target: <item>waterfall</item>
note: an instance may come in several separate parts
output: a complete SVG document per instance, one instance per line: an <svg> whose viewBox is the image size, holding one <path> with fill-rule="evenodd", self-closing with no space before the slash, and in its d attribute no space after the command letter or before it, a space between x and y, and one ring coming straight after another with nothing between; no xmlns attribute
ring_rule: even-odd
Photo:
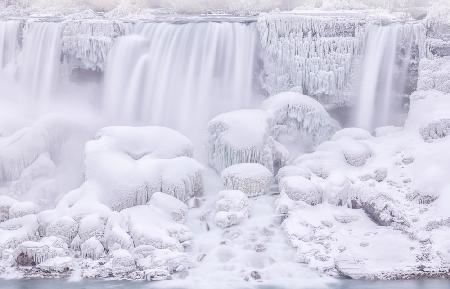
<svg viewBox="0 0 450 289"><path fill-rule="evenodd" d="M18 36L20 25L20 21L2 21L0 24L0 70L4 69L15 60L16 55L19 49Z"/></svg>
<svg viewBox="0 0 450 289"><path fill-rule="evenodd" d="M43 106L48 105L52 94L56 88L60 73L61 43L61 24L52 22L30 22L24 33L24 40L22 51L19 57L19 63L18 72L19 82L22 87L26 89L27 97L31 96L34 99L30 102Z"/></svg>
<svg viewBox="0 0 450 289"><path fill-rule="evenodd" d="M197 22L180 24L162 23L151 23L139 24L132 35L125 36L118 40L108 59L105 75L105 88L103 106L106 113L109 117L119 122L153 124L168 126L177 129L190 136L199 136L198 132L204 129L208 120L218 113L251 106L258 94L259 87L257 74L258 60L258 37L256 25L252 23Z"/></svg>
<svg viewBox="0 0 450 289"><path fill-rule="evenodd" d="M412 42L412 33L404 44L404 32L412 32L399 24L394 24L383 26L371 24L367 28L366 47L361 72L361 76L355 118L356 126L369 130L373 129L380 126L391 125L395 123L394 116L399 113L399 105L401 98L404 94L405 86L407 75L407 69L410 63L410 57ZM404 54L402 59L400 59L400 50Z"/></svg>

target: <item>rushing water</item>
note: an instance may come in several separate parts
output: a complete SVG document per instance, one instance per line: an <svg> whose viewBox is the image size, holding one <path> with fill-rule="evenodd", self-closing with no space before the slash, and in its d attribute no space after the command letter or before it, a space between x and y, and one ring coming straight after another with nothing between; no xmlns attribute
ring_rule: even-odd
<svg viewBox="0 0 450 289"><path fill-rule="evenodd" d="M369 130L382 126L395 124L395 115L399 114L400 109L398 104L405 90L407 74L407 70L411 60L411 48L414 35L405 25L394 24L384 26L372 24L367 27L366 47L363 62L361 69L361 76L357 98L356 116L355 118L356 126ZM405 54L404 59L400 59L401 53Z"/></svg>
<svg viewBox="0 0 450 289"><path fill-rule="evenodd" d="M144 23L137 26L134 33L119 39L109 57L105 75L105 94L103 107L111 118L127 123L148 123L172 127L190 136L203 128L209 119L221 112L248 107L255 104L255 98L258 94L257 62L258 35L254 24L240 23L210 22L180 24L164 23Z"/></svg>
<svg viewBox="0 0 450 289"><path fill-rule="evenodd" d="M177 289L184 289L180 287L175 288L166 286L162 287L157 283L151 283L140 281L110 281L88 280L77 282L69 282L59 279L40 279L28 280L0 280L0 289L87 289L150 289L154 288ZM252 288L259 289L294 289L298 288L311 289L446 289L450 288L450 280L421 280L399 281L370 281L344 280L328 285L317 287L305 285L301 285L301 279L298 284L296 284L291 287L283 287L260 285L256 286L250 285L230 289Z"/></svg>

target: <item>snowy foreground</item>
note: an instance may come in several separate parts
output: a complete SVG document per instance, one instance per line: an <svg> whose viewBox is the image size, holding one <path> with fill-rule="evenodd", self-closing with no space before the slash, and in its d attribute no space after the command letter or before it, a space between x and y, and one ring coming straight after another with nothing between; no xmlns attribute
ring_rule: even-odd
<svg viewBox="0 0 450 289"><path fill-rule="evenodd" d="M450 46L447 39L437 39L433 33L448 26L431 23L427 26L414 23L406 28L409 41L418 47L416 68L417 88L411 93L409 111L403 126L380 127L371 132L358 128L345 128L326 111L349 102L344 92L351 77L352 57L361 54L363 21L357 17L348 22L338 19L331 22L337 35L330 35L328 22L299 19L296 15L278 16L265 15L256 23L261 34L267 91L272 95L251 109L234 110L213 116L207 124L204 156L199 157L192 140L175 130L160 126L108 126L94 130L93 120L83 121L68 115L45 115L30 125L13 113L0 114L0 276L7 278L34 277L69 277L74 281L84 278L171 280L168 285L228 287L241 282L289 285L289 288L324 284L334 277L348 277L356 279L394 279L450 277L450 99ZM111 45L109 36L88 38L82 46L76 35L83 23L75 21L67 25L62 49L66 57L76 59L80 67L102 70ZM324 37L321 43L289 37L287 31L300 34L303 29L317 29L317 35ZM104 27L90 33L119 33L124 25L101 20L93 27ZM316 54L324 56L315 62L298 58L294 66L289 60L289 53L300 52L305 55ZM83 177L69 177L74 170L83 172ZM305 146L307 153L299 153L299 143ZM428 28L426 39L418 37ZM348 33L338 40L339 33Z"/></svg>

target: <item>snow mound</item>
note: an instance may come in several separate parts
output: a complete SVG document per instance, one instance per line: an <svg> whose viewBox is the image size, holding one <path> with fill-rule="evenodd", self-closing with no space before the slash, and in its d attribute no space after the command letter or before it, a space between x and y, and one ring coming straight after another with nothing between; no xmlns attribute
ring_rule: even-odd
<svg viewBox="0 0 450 289"><path fill-rule="evenodd" d="M39 225L36 215L27 215L22 217L8 220L0 223L0 247L5 248L17 248L19 244L28 241L34 240L37 238Z"/></svg>
<svg viewBox="0 0 450 289"><path fill-rule="evenodd" d="M115 275L121 274L128 273L135 270L136 268L136 263L134 258L129 251L123 249L119 249L111 252L110 255L111 258L106 267Z"/></svg>
<svg viewBox="0 0 450 289"><path fill-rule="evenodd" d="M239 190L245 193L250 197L253 197L265 194L269 191L273 180L273 175L267 168L262 165L254 163L243 163L231 166L223 170L221 174L222 180L226 189L229 190Z"/></svg>
<svg viewBox="0 0 450 289"><path fill-rule="evenodd" d="M281 180L286 177L297 176L301 176L307 179L311 179L312 174L310 170L304 167L301 167L293 165L289 165L289 166L282 167L278 172L277 177L277 181L279 184Z"/></svg>
<svg viewBox="0 0 450 289"><path fill-rule="evenodd" d="M46 228L45 230L46 234L46 236L53 236L61 238L67 242L69 245L78 233L78 224L72 217L66 216L65 217L61 217L56 219L49 224Z"/></svg>
<svg viewBox="0 0 450 289"><path fill-rule="evenodd" d="M372 138L372 135L368 131L361 128L345 128L343 129L338 131L333 135L331 139L332 141L336 141L342 138L351 138L355 140L366 140Z"/></svg>
<svg viewBox="0 0 450 289"><path fill-rule="evenodd" d="M34 266L43 262L51 258L58 256L64 256L68 254L68 247L64 240L56 237L45 237L38 242L32 241L28 241L24 242L17 247L15 251L14 256L15 261L18 266Z"/></svg>
<svg viewBox="0 0 450 289"><path fill-rule="evenodd" d="M9 217L12 218L18 218L31 214L35 214L39 212L39 208L35 203L31 202L16 202L10 207L9 212Z"/></svg>
<svg viewBox="0 0 450 289"><path fill-rule="evenodd" d="M101 242L95 237L92 237L87 240L81 244L81 254L83 258L89 258L95 260L96 260L103 256L104 252L104 248Z"/></svg>
<svg viewBox="0 0 450 289"><path fill-rule="evenodd" d="M174 197L170 195L159 192L153 194L148 204L149 205L160 209L164 211L171 216L174 221L181 223L185 223L187 217L188 211L188 206Z"/></svg>
<svg viewBox="0 0 450 289"><path fill-rule="evenodd" d="M346 162L350 165L356 167L360 167L365 165L369 158L371 158L373 153L369 146L365 143L348 137L343 137L335 141L324 142L316 149L319 151L324 151L333 152L338 155L341 154Z"/></svg>
<svg viewBox="0 0 450 289"><path fill-rule="evenodd" d="M148 281L153 280L151 281L165 280L170 278L171 274L179 272L185 271L192 266L187 254L180 252L170 250L166 249L155 249L151 254L144 258L138 259L137 262L138 267L144 270L145 274L145 277Z"/></svg>
<svg viewBox="0 0 450 289"><path fill-rule="evenodd" d="M191 158L192 152L192 143L186 138L177 132L167 128L159 127L109 127L101 130L97 139L87 143L85 151L86 179L88 184L96 186L99 191L99 199L114 210L118 210L139 205L144 205L149 201L152 194L156 192L162 192L173 196L184 202L191 198L202 194L203 188L202 172L203 168L198 162Z"/></svg>
<svg viewBox="0 0 450 289"><path fill-rule="evenodd" d="M219 172L232 165L240 163L258 163L263 165L273 171L274 165L274 149L275 143L271 136L273 131L273 120L269 113L263 110L238 110L219 115L209 122L208 127L208 153L210 166Z"/></svg>
<svg viewBox="0 0 450 289"><path fill-rule="evenodd" d="M97 238L98 240L102 240L104 235L105 225L105 221L97 214L89 214L91 215L87 215L80 220L78 230L78 235L80 238L81 242L84 242L93 237Z"/></svg>
<svg viewBox="0 0 450 289"><path fill-rule="evenodd" d="M117 249L130 249L133 245L133 241L131 237L127 231L127 221L123 217L121 213L113 212L109 217L106 226L104 235L106 247L108 250Z"/></svg>
<svg viewBox="0 0 450 289"><path fill-rule="evenodd" d="M216 201L216 210L215 221L217 226L221 228L227 228L240 223L244 220L248 218L249 214L249 201L247 195L241 191L235 190L230 190L226 191L221 191L219 194L219 200Z"/></svg>
<svg viewBox="0 0 450 289"><path fill-rule="evenodd" d="M292 91L277 94L270 97L263 102L262 108L273 114L275 121L275 135L278 139L283 136L288 136L293 139L296 136L305 142L305 139L310 142L315 146L331 137L339 128L339 124L333 119L330 116L323 106L319 102L308 96Z"/></svg>
<svg viewBox="0 0 450 289"><path fill-rule="evenodd" d="M317 205L323 202L323 193L321 189L310 180L306 178L299 176L292 176L290 177L286 177L281 179L279 184L280 192L287 195L291 200L296 201L302 201L310 205Z"/></svg>
<svg viewBox="0 0 450 289"><path fill-rule="evenodd" d="M191 240L191 233L187 227L173 221L171 216L163 211L155 207L148 205L125 209L121 213L127 223L127 230L132 238L135 247L148 245L158 249L167 249L181 252L183 249L183 244Z"/></svg>
<svg viewBox="0 0 450 289"><path fill-rule="evenodd" d="M18 202L18 201L10 197L3 195L1 195L0 198L0 222L2 222L8 220L10 217L9 213L10 209L14 204Z"/></svg>
<svg viewBox="0 0 450 289"><path fill-rule="evenodd" d="M36 267L40 270L44 272L62 273L67 272L73 269L73 263L74 263L72 258L67 256L66 257L62 256L58 256L56 257L50 258L37 265Z"/></svg>
<svg viewBox="0 0 450 289"><path fill-rule="evenodd" d="M440 119L429 124L425 127L423 127L420 131L420 133L423 139L428 142L446 137L450 135L450 119Z"/></svg>

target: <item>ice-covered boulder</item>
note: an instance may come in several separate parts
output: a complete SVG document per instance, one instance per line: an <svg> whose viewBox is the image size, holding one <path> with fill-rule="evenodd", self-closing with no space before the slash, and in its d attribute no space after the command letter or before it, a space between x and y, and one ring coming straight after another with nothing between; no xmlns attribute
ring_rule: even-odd
<svg viewBox="0 0 450 289"><path fill-rule="evenodd" d="M9 212L9 217L12 218L18 218L27 215L31 214L35 214L39 212L39 208L35 203L31 202L16 202L10 207Z"/></svg>
<svg viewBox="0 0 450 289"><path fill-rule="evenodd" d="M450 135L450 119L441 119L430 123L426 126L421 129L420 133L423 139L428 142L432 142L432 141L446 137Z"/></svg>
<svg viewBox="0 0 450 289"><path fill-rule="evenodd" d="M36 240L39 234L38 233L39 224L36 215L28 215L18 218L10 219L6 221L0 223L0 247L5 248L17 248L18 245L26 241L32 241Z"/></svg>
<svg viewBox="0 0 450 289"><path fill-rule="evenodd" d="M155 207L148 205L138 206L126 209L121 212L127 221L127 230L130 234L134 245L137 247L143 245L150 245L155 248L182 251L184 242L189 241L192 237L190 231L187 227L172 220L171 216L167 214L163 211Z"/></svg>
<svg viewBox="0 0 450 289"><path fill-rule="evenodd" d="M65 217L61 217L56 219L52 222L46 227L46 236L54 236L59 237L66 241L69 245L72 242L73 238L77 235L78 231L78 224L72 217L66 216Z"/></svg>
<svg viewBox="0 0 450 289"><path fill-rule="evenodd" d="M120 249L110 252L110 260L106 265L107 268L111 270L111 271L114 275L126 273L130 272L136 269L136 263L134 258L129 251L128 251L124 249Z"/></svg>
<svg viewBox="0 0 450 289"><path fill-rule="evenodd" d="M311 179L312 174L310 170L308 169L309 168L292 165L288 165L288 166L283 167L278 171L277 178L277 182L279 183L283 178L293 176L301 176L308 179Z"/></svg>
<svg viewBox="0 0 450 289"><path fill-rule="evenodd" d="M219 200L216 201L216 210L215 221L217 226L222 228L226 228L240 223L244 220L249 217L249 201L247 195L241 191L237 190L229 190L227 191L223 191L219 193Z"/></svg>
<svg viewBox="0 0 450 289"><path fill-rule="evenodd" d="M335 141L330 141L322 143L316 150L321 151L329 152L339 158L343 157L343 160L348 164L355 167L360 167L365 165L368 160L372 157L373 153L370 147L365 143L349 137L342 137Z"/></svg>
<svg viewBox="0 0 450 289"><path fill-rule="evenodd" d="M316 205L322 203L323 199L323 193L321 189L309 179L299 176L293 176L291 177L286 177L280 180L279 186L280 188L280 192L285 194L291 199L295 201L302 201L308 204L312 205Z"/></svg>
<svg viewBox="0 0 450 289"><path fill-rule="evenodd" d="M148 205L153 206L160 209L164 211L171 216L173 220L177 222L184 223L186 220L188 212L188 206L176 198L170 195L164 193L158 192L153 194L148 203Z"/></svg>
<svg viewBox="0 0 450 289"><path fill-rule="evenodd" d="M250 197L253 197L265 194L265 193L269 192L273 179L273 175L267 168L262 165L255 163L240 163L242 164L233 165L223 170L221 174L222 179L224 186L227 190L239 190L245 193Z"/></svg>
<svg viewBox="0 0 450 289"><path fill-rule="evenodd" d="M166 249L155 249L151 254L144 258L138 259L137 262L138 267L144 270L147 280L164 280L170 278L170 275L176 272L181 272L189 269L192 265L187 254L185 253L170 250Z"/></svg>
<svg viewBox="0 0 450 289"><path fill-rule="evenodd" d="M84 242L92 237L94 237L98 239L98 240L102 240L104 235L105 225L105 221L97 214L92 214L84 217L80 220L78 230L78 234L82 242Z"/></svg>
<svg viewBox="0 0 450 289"><path fill-rule="evenodd" d="M117 249L130 249L133 245L133 241L127 231L127 219L121 213L113 212L109 217L106 224L104 236L105 241L106 249L110 250Z"/></svg>
<svg viewBox="0 0 450 289"><path fill-rule="evenodd" d="M54 237L46 237L37 242L35 241L27 241L20 244L15 250L14 256L16 264L19 266L34 266L43 262L51 258L58 256L66 256L68 253L68 247L64 240L60 238Z"/></svg>
<svg viewBox="0 0 450 289"><path fill-rule="evenodd" d="M56 257L50 258L44 261L36 266L40 271L54 273L62 273L71 271L73 269L73 265L74 263L72 258L68 256L58 256Z"/></svg>
<svg viewBox="0 0 450 289"><path fill-rule="evenodd" d="M275 136L278 138L300 139L305 143L315 146L331 137L339 128L339 124L333 119L319 102L310 97L294 91L288 91L270 97L263 102L262 108L268 111L274 116L275 124Z"/></svg>
<svg viewBox="0 0 450 289"><path fill-rule="evenodd" d="M0 222L2 222L8 220L10 217L9 213L10 209L14 204L18 202L18 201L10 197L3 195L1 195L0 198Z"/></svg>
<svg viewBox="0 0 450 289"><path fill-rule="evenodd" d="M368 131L361 128L345 128L338 131L333 135L331 139L332 141L336 141L342 138L349 138L357 140L366 140L372 138L372 135Z"/></svg>
<svg viewBox="0 0 450 289"><path fill-rule="evenodd" d="M192 144L187 138L175 131L162 127L109 127L101 130L96 140L88 142L85 150L86 178L88 183L96 184L100 200L115 210L146 204L150 199L151 195L156 192L162 192L173 196L184 202L194 196L201 195L203 190L202 165L190 157L192 153Z"/></svg>
<svg viewBox="0 0 450 289"><path fill-rule="evenodd" d="M274 141L271 136L273 131L273 120L269 113L263 110L239 110L221 114L217 116L208 123L208 153L210 166L219 172L232 165L242 163L258 163L263 165L272 170L274 166Z"/></svg>
<svg viewBox="0 0 450 289"><path fill-rule="evenodd" d="M83 258L88 258L96 260L103 256L104 252L104 248L101 242L95 237L92 237L87 240L81 244L81 254Z"/></svg>

